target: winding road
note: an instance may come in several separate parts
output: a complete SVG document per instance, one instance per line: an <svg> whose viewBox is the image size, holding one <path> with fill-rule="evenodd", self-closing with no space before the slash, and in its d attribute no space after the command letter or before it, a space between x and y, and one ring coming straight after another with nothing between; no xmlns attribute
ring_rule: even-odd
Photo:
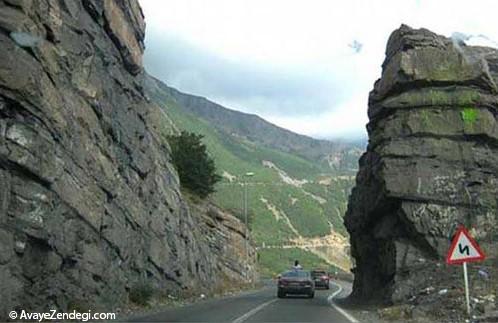
<svg viewBox="0 0 498 323"><path fill-rule="evenodd" d="M348 296L347 285L343 283L338 284L333 282L328 290L316 290L315 298L311 299L298 297L290 297L282 299L276 298L276 286L268 286L258 291L242 293L236 296L204 301L182 307L173 308L151 315L133 318L131 322L230 322L234 323L253 322L321 322L344 323L359 323L355 318L335 304L333 299Z"/></svg>

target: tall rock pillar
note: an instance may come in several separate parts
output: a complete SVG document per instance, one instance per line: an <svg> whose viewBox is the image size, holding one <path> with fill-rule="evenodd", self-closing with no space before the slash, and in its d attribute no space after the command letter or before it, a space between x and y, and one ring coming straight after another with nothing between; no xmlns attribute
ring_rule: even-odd
<svg viewBox="0 0 498 323"><path fill-rule="evenodd" d="M441 36L424 29L416 30L403 25L389 37L381 78L376 82L370 95L368 113L370 121L368 125L369 141L367 152L361 157L356 186L350 197L345 223L351 236L352 254L356 262L353 298L363 301L390 302L403 294L401 282L411 275L411 268L422 259L442 260L449 246L451 236L458 224L466 225L481 244L492 262L496 257L498 242L498 97L497 93L498 71L498 51L491 48L468 46L461 42Z"/></svg>

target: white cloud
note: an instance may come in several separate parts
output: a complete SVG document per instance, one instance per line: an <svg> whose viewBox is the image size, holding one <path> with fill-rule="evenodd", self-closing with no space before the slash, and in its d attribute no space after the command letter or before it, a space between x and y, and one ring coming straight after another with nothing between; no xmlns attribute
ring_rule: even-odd
<svg viewBox="0 0 498 323"><path fill-rule="evenodd" d="M273 123L294 131L298 133L309 135L318 138L355 138L364 131L364 126L369 121L365 113L363 96L347 102L329 111L317 116L288 117L276 115L263 115L264 118Z"/></svg>
<svg viewBox="0 0 498 323"><path fill-rule="evenodd" d="M379 76L387 40L391 32L404 23L416 28L423 27L448 36L455 32L489 37L484 44L495 46L498 38L498 21L495 17L495 1L422 0L348 1L313 0L140 0L146 18L147 30L145 65L154 74L185 91L199 94L241 110L257 113L280 125L301 133L320 136L337 135L364 134L368 93ZM183 54L178 53L175 63L161 69L161 54L173 45L172 39L180 40L209 55L197 63L192 62L190 67L178 63ZM254 82L263 78L265 84L277 83L275 92L259 90L243 95L244 91L250 92L250 85L234 86L233 82L245 82L247 77ZM363 45L357 54L349 47L355 40ZM209 69L210 60L211 56L219 68L217 74ZM300 90L294 86L301 81L304 94L288 93ZM469 41L482 44L486 38L482 38ZM239 78L233 77L240 71L246 73ZM302 103L306 97L310 97L309 104ZM310 108L322 104L310 113ZM225 75L230 78L223 81Z"/></svg>

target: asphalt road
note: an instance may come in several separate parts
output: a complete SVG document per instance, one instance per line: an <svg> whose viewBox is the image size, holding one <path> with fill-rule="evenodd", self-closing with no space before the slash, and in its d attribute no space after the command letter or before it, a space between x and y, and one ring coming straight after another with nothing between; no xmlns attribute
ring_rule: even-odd
<svg viewBox="0 0 498 323"><path fill-rule="evenodd" d="M132 322L230 322L234 323L251 322L318 322L349 323L356 322L353 317L347 318L347 314L331 301L332 296L341 296L345 291L339 292L339 286L331 284L331 288L327 290L316 290L314 299L299 297L290 297L282 299L276 298L276 286L267 287L257 292L245 293L236 296L219 299L205 301L177 308L172 308L156 314L133 319Z"/></svg>

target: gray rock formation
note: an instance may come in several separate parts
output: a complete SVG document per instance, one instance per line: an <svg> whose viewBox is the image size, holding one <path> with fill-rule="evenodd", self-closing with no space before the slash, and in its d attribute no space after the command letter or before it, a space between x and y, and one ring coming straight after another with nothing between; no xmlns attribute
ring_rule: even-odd
<svg viewBox="0 0 498 323"><path fill-rule="evenodd" d="M244 239L242 225L228 215L210 217L197 209L192 214L180 193L177 175L169 161L169 146L158 133L162 116L159 108L146 101L142 85L143 80L142 57L145 22L137 1L131 0L38 1L0 0L0 287L0 321L13 308L38 311L50 308L66 309L73 304L85 304L94 311L112 308L126 302L130 288L139 281L145 280L162 289L174 291L202 286L206 289L216 288L226 276L238 281L252 275L253 266L247 269L234 249Z"/></svg>
<svg viewBox="0 0 498 323"><path fill-rule="evenodd" d="M415 30L403 25L390 36L387 47L382 76L375 84L369 98L369 145L361 160L356 185L350 197L345 223L351 236L352 254L356 262L353 298L360 301L390 302L402 299L411 292L402 286L412 275L411 268L422 259L443 260L457 224L466 225L488 255L488 261L496 264L498 245L498 102L497 86L498 78L498 51L490 48L467 46L460 42L437 35L425 29Z"/></svg>

